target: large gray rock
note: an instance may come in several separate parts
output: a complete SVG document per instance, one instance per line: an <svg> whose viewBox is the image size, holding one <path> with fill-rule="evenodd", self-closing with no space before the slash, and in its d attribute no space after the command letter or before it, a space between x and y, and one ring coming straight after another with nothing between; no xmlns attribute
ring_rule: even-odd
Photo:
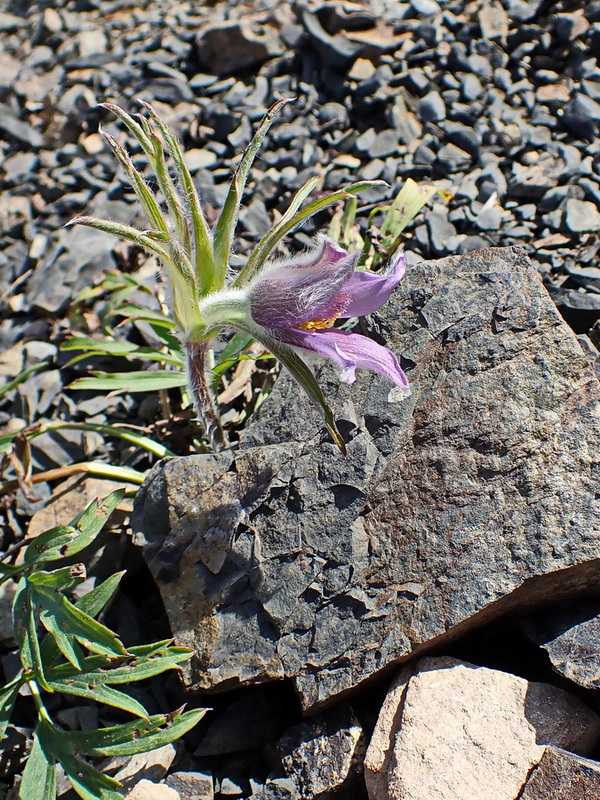
<svg viewBox="0 0 600 800"><path fill-rule="evenodd" d="M336 410L348 443L348 458L341 457L323 430L320 415L284 374L236 451L161 461L152 471L136 502L133 532L160 587L175 639L197 651L184 674L189 686L211 688L292 676L306 710L320 705L392 664L508 611L583 593L598 582L600 550L600 509L596 499L600 450L600 388L574 336L556 311L523 251L506 247L415 265L384 309L368 323L371 333L404 357L413 389L403 396L378 375L362 373L354 387L341 386L327 366L319 371L323 385Z"/></svg>
<svg viewBox="0 0 600 800"><path fill-rule="evenodd" d="M582 758L564 750L547 746L540 762L533 770L517 800L593 800L600 797L600 762Z"/></svg>

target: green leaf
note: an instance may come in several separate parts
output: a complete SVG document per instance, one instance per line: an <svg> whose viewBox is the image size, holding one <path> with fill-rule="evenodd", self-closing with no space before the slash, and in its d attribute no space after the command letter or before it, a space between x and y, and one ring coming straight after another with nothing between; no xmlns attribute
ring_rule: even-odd
<svg viewBox="0 0 600 800"><path fill-rule="evenodd" d="M24 566L6 564L0 563L0 585L6 581L19 574L23 572L25 568Z"/></svg>
<svg viewBox="0 0 600 800"><path fill-rule="evenodd" d="M344 189L329 194L312 202L299 212L290 216L286 213L278 223L263 237L254 250L232 285L239 286L248 282L263 265L273 250L285 235L322 210L338 202L375 186L379 186L386 183L383 181L362 181L350 185ZM291 206L295 206L295 198Z"/></svg>
<svg viewBox="0 0 600 800"><path fill-rule="evenodd" d="M42 608L40 612L40 619L42 623L51 636L57 648L74 667L81 673L85 666L85 657L83 651L79 645L75 636L64 624L64 619L57 619L53 613L46 609ZM43 658L43 656L42 643L40 646L40 653Z"/></svg>
<svg viewBox="0 0 600 800"><path fill-rule="evenodd" d="M114 574L81 598L76 604L76 607L93 617L96 617L112 599L125 572L123 571ZM40 647L41 659L48 669L54 663L60 652L55 640L49 635L42 640Z"/></svg>
<svg viewBox="0 0 600 800"><path fill-rule="evenodd" d="M120 356L126 358L141 359L183 367L184 363L182 356L176 353L169 353L149 347L141 347L129 342L112 339L97 339L90 337L72 337L61 345L61 351L86 351L71 359L65 366L70 366L92 355L106 355Z"/></svg>
<svg viewBox="0 0 600 800"><path fill-rule="evenodd" d="M175 323L161 312L142 308L132 304L125 304L110 312L110 316L122 316L129 320L138 320L147 321L171 330L175 329Z"/></svg>
<svg viewBox="0 0 600 800"><path fill-rule="evenodd" d="M111 436L122 439L155 455L160 458L175 455L168 448L152 439L129 428L112 425L106 425L97 423L59 422L44 423L41 427L42 431L47 431L67 429L76 429L97 432L104 436Z"/></svg>
<svg viewBox="0 0 600 800"><path fill-rule="evenodd" d="M28 579L30 584L36 586L45 586L62 590L68 590L73 588L83 582L86 578L85 568L83 564L75 564L73 565L49 572L41 570L29 574Z"/></svg>
<svg viewBox="0 0 600 800"><path fill-rule="evenodd" d="M178 668L180 664L189 660L193 653L190 649L171 646L164 641L150 645L129 648L128 657L111 660L97 656L89 656L85 658L84 673L79 673L69 664L61 664L48 669L48 677L54 684L65 683L72 679L94 685L104 684L117 685L151 678L168 670Z"/></svg>
<svg viewBox="0 0 600 800"><path fill-rule="evenodd" d="M32 592L32 597L42 610L42 622L53 635L58 628L66 635L75 637L84 647L97 654L112 656L126 656L127 652L119 638L108 628L97 621L70 602L66 597L45 587L33 587ZM61 641L57 640L57 645L61 648Z"/></svg>
<svg viewBox="0 0 600 800"><path fill-rule="evenodd" d="M75 732L71 734L72 742L78 751L93 756L127 756L150 751L175 741L194 727L206 713L203 708L184 712L180 709L172 714L151 716L148 721L137 721L89 732Z"/></svg>
<svg viewBox="0 0 600 800"><path fill-rule="evenodd" d="M68 388L116 392L126 391L131 392L150 392L165 389L182 387L188 383L185 373L174 371L163 371L149 372L134 372L114 373L94 372L92 377L86 377L77 379L70 384Z"/></svg>
<svg viewBox="0 0 600 800"><path fill-rule="evenodd" d="M104 684L91 684L79 679L69 679L71 680L57 682L49 681L50 687L57 692L87 698L128 712L144 719L148 719L148 713L143 705L127 694Z"/></svg>
<svg viewBox="0 0 600 800"><path fill-rule="evenodd" d="M40 728L48 723L41 721L36 732L23 774L18 795L19 800L56 800L57 783L56 778L56 770L51 752L48 752L40 740Z"/></svg>
<svg viewBox="0 0 600 800"><path fill-rule="evenodd" d="M120 785L117 781L98 771L86 762L76 756L71 733L64 732L43 721L38 725L38 734L42 748L47 754L51 754L60 763L78 795L85 800L122 800L123 795L113 790ZM36 795L23 796L23 800L38 800Z"/></svg>
<svg viewBox="0 0 600 800"><path fill-rule="evenodd" d="M263 141L276 116L291 99L283 99L272 105L263 119L252 140L244 152L239 165L231 182L226 200L215 228L214 235L215 279L212 289L217 291L223 287L229 262L235 228L240 204L246 184L249 171Z"/></svg>
<svg viewBox="0 0 600 800"><path fill-rule="evenodd" d="M14 705L20 689L24 682L23 674L21 670L18 675L10 682L0 689L0 740L3 740L11 716Z"/></svg>
<svg viewBox="0 0 600 800"><path fill-rule="evenodd" d="M31 673L41 688L47 691L51 691L45 676L44 666L41 657L32 597L32 592L26 577L22 577L18 584L13 603L13 619L15 639L19 649L19 654L22 666L26 673Z"/></svg>
<svg viewBox="0 0 600 800"><path fill-rule="evenodd" d="M44 369L48 368L49 364L44 361L42 361L24 369L14 378L5 383L0 386L0 398L28 379L28 378Z"/></svg>
<svg viewBox="0 0 600 800"><path fill-rule="evenodd" d="M41 562L59 560L76 554L92 543L103 527L111 513L122 499L124 494L122 490L113 491L104 501L95 501L89 505L85 511L75 519L70 526L60 526L44 532L38 536L25 550L24 559L26 564L37 564Z"/></svg>
<svg viewBox="0 0 600 800"><path fill-rule="evenodd" d="M112 575L81 598L76 604L79 609L90 616L95 617L105 608L115 595L121 580L126 571L120 571Z"/></svg>

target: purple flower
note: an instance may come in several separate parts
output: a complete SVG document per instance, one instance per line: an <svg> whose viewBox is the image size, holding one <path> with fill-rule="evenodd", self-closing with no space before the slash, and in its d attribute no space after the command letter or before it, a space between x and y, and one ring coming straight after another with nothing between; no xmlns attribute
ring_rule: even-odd
<svg viewBox="0 0 600 800"><path fill-rule="evenodd" d="M382 306L403 277L406 267L404 255L395 255L388 270L382 273L355 271L359 254L349 254L330 239L322 236L315 249L289 260L268 264L247 288L250 305L250 314L254 322L266 330L269 337L289 345L311 351L332 360L341 370L341 379L348 383L354 383L356 367L361 367L381 373L398 385L408 387L408 381L395 356L389 349L364 336L331 327L336 320L369 314Z"/></svg>

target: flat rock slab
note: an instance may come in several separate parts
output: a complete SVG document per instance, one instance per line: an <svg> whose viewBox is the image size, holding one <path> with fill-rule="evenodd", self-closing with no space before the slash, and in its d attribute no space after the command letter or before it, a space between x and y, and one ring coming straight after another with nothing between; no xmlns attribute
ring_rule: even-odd
<svg viewBox="0 0 600 800"><path fill-rule="evenodd" d="M403 356L412 390L404 395L378 375L362 373L353 388L339 384L328 365L320 369L320 380L336 411L348 443L348 458L341 457L323 429L320 416L289 377L283 374L236 451L163 460L152 470L135 503L134 534L159 585L175 639L197 652L184 673L189 687L209 689L287 677L293 678L305 709L314 709L403 658L517 607L522 611L546 601L584 593L597 584L600 562L600 509L597 493L600 452L600 388L573 333L562 321L525 254L519 248L491 249L414 266L382 311L365 322L370 334Z"/></svg>

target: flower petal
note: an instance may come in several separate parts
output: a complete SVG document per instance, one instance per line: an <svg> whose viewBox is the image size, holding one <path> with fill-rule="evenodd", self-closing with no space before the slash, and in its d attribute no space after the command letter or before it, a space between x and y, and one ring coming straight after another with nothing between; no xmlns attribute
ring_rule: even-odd
<svg viewBox="0 0 600 800"><path fill-rule="evenodd" d="M341 290L354 273L359 254L349 254L328 238L322 237L314 250L291 259L268 265L249 285L247 290L250 300L251 315L255 322L268 329L283 329L293 327L312 319L340 316L349 300Z"/></svg>
<svg viewBox="0 0 600 800"><path fill-rule="evenodd" d="M406 268L406 261L403 254L399 253L393 257L389 269L381 273L375 273L364 271L356 271L343 286L343 293L351 300L341 315L344 318L364 316L377 310L385 303L404 275Z"/></svg>
<svg viewBox="0 0 600 800"><path fill-rule="evenodd" d="M356 366L375 371L385 376L397 385L407 387L409 383L394 354L387 348L362 335L332 328L330 329L311 332L307 331L281 331L282 337L288 343L317 353L331 360L341 368L341 379L348 383L354 383Z"/></svg>

